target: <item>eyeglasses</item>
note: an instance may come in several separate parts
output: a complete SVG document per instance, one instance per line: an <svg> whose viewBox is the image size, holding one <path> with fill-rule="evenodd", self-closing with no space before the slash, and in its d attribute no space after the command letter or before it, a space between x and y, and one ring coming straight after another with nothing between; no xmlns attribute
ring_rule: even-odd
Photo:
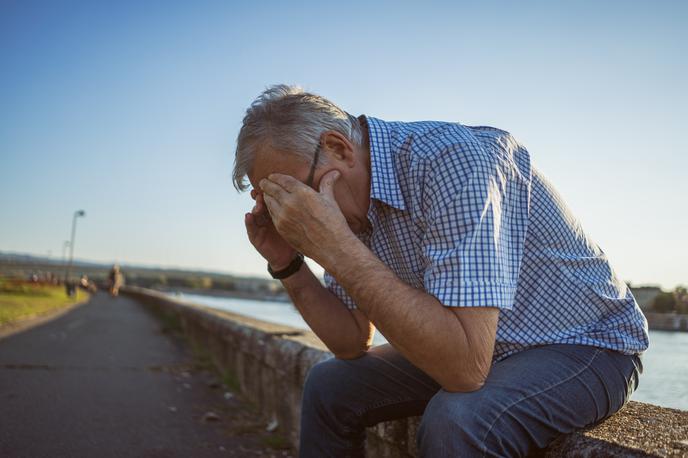
<svg viewBox="0 0 688 458"><path fill-rule="evenodd" d="M306 185L310 187L312 187L315 172L317 163L319 158L319 155L321 147L320 143L318 143L314 153L314 159L310 169L308 177L306 181Z"/></svg>

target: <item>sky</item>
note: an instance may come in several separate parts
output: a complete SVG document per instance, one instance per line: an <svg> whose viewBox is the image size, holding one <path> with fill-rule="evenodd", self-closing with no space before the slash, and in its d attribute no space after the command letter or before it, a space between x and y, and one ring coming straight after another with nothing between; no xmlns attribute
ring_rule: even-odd
<svg viewBox="0 0 688 458"><path fill-rule="evenodd" d="M249 195L236 193L231 180L236 138L246 108L269 84L298 84L333 101L355 116L362 113L388 120L448 120L470 125L491 125L510 132L529 150L533 164L551 180L587 231L608 256L619 277L633 284L656 284L668 289L688 282L688 211L688 160L687 109L688 3L679 1L463 2L173 2L39 2L2 0L0 10L0 250L61 257L75 210L84 209L87 216L78 220L75 258L87 260L195 269L267 277L265 262L248 242L242 217L253 206Z"/></svg>

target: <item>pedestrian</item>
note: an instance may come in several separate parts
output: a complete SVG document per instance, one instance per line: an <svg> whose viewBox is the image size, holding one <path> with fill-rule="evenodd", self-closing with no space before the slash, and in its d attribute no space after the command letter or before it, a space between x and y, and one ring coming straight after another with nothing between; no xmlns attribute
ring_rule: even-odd
<svg viewBox="0 0 688 458"><path fill-rule="evenodd" d="M124 278L117 263L115 263L112 268L110 272L108 277L109 281L109 291L112 297L118 296L119 290L123 284Z"/></svg>

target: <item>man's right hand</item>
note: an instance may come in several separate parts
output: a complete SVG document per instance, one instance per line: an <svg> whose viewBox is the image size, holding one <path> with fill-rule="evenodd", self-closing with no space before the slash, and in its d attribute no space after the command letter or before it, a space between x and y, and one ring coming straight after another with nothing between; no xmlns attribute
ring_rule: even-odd
<svg viewBox="0 0 688 458"><path fill-rule="evenodd" d="M263 198L263 193L254 189L251 192L251 196L256 203L251 212L245 214L245 224L248 236L250 241L256 249L268 262L274 271L278 271L286 268L296 255L296 250L283 239L276 229L269 214Z"/></svg>

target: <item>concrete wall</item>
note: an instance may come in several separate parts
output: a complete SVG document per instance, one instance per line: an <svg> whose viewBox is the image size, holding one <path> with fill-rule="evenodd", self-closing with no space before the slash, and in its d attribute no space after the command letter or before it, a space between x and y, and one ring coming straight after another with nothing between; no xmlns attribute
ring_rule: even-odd
<svg viewBox="0 0 688 458"><path fill-rule="evenodd" d="M184 332L192 343L207 349L217 367L236 381L243 395L256 404L264 412L278 421L278 432L290 441L294 446L298 447L300 405L303 383L310 367L333 356L312 332L274 324L228 312L224 312L170 298L162 294L141 288L127 287L124 293L180 322ZM688 412L669 409L631 401L619 412L597 427L560 438L538 456L549 457L574 456L688 456ZM381 423L367 430L367 450L370 457L416 457L415 437L420 417L411 418Z"/></svg>

